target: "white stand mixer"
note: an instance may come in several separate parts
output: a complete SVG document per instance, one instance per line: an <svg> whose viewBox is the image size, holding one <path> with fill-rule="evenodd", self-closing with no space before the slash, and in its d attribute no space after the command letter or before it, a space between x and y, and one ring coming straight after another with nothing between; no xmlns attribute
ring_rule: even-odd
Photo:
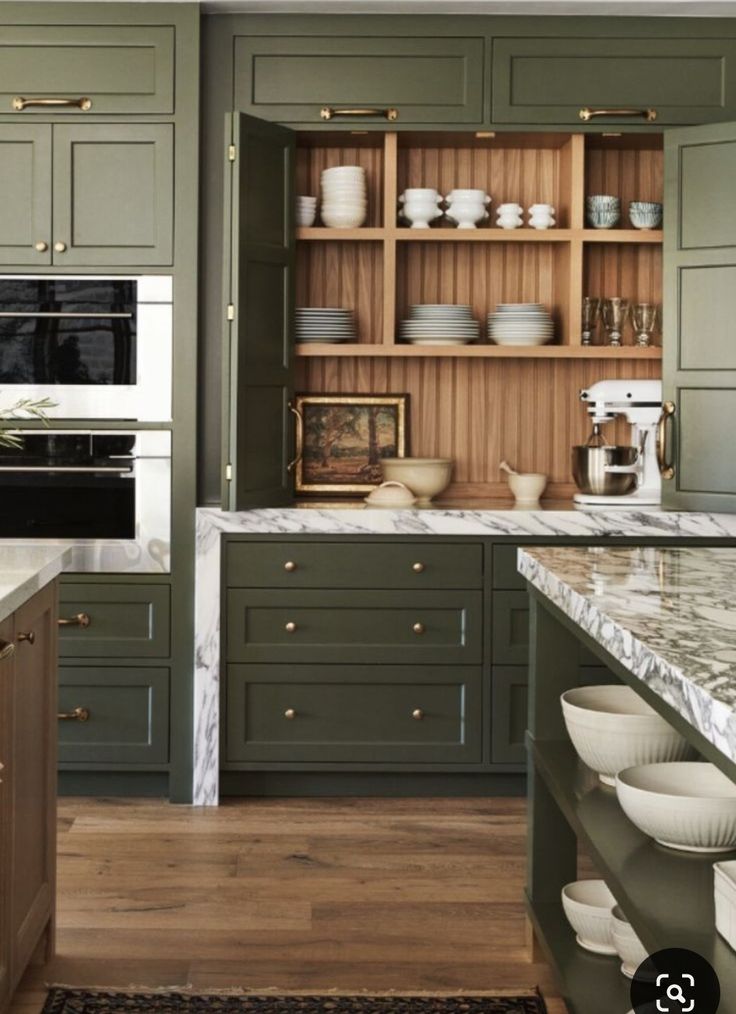
<svg viewBox="0 0 736 1014"><path fill-rule="evenodd" d="M636 474L637 485L633 491L617 495L601 495L579 492L574 497L575 503L602 506L655 506L661 503L661 480L656 451L656 432L662 409L662 386L659 380L608 380L598 382L580 392L580 396L594 425L593 436L599 436L599 427L622 414L632 426L632 445L637 451L634 463L626 465L603 464L602 471L611 474Z"/></svg>

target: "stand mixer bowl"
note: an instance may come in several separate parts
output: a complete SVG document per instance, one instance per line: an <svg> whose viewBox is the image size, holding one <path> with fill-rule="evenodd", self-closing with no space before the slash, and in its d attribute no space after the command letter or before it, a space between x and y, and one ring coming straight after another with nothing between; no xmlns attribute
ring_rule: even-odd
<svg viewBox="0 0 736 1014"><path fill-rule="evenodd" d="M612 473L605 470L605 466L635 466L640 452L634 446L610 446L594 447L579 445L572 448L572 470L575 483L582 494L601 496L621 496L635 491L637 487L637 475L633 473Z"/></svg>

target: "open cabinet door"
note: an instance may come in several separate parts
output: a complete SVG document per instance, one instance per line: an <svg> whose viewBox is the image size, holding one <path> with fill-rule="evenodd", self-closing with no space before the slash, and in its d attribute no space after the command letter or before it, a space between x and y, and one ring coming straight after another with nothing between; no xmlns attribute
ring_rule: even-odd
<svg viewBox="0 0 736 1014"><path fill-rule="evenodd" d="M224 476L223 507L229 510L283 504L292 498L292 482L288 467L292 447L289 403L292 393L292 336L295 241L293 214L295 135L289 130L237 112L227 118L232 143L229 149L225 231L227 321L224 352L223 425Z"/></svg>
<svg viewBox="0 0 736 1014"><path fill-rule="evenodd" d="M667 131L665 141L664 351L664 438L660 443L664 506L677 509L736 512L736 123Z"/></svg>

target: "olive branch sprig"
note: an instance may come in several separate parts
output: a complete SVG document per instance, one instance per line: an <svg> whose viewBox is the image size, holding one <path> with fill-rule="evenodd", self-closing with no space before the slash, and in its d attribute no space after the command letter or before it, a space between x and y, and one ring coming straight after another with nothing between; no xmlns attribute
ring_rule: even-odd
<svg viewBox="0 0 736 1014"><path fill-rule="evenodd" d="M17 433L13 433L1 426L5 421L39 419L45 426L49 425L47 410L56 406L57 403L47 398L36 399L26 398L21 398L12 405L4 408L0 408L0 447L19 448L23 446L24 437Z"/></svg>

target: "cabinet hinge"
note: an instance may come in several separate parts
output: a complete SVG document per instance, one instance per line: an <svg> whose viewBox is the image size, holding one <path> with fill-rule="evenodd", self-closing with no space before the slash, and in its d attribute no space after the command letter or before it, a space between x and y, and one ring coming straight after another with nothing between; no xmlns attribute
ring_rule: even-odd
<svg viewBox="0 0 736 1014"><path fill-rule="evenodd" d="M233 163L236 159L236 146L232 144L228 146L228 160Z"/></svg>
<svg viewBox="0 0 736 1014"><path fill-rule="evenodd" d="M228 463L225 467L225 478L227 482L232 481L232 464Z"/></svg>
<svg viewBox="0 0 736 1014"><path fill-rule="evenodd" d="M235 309L234 304L227 304L227 320L232 322L235 318Z"/></svg>

